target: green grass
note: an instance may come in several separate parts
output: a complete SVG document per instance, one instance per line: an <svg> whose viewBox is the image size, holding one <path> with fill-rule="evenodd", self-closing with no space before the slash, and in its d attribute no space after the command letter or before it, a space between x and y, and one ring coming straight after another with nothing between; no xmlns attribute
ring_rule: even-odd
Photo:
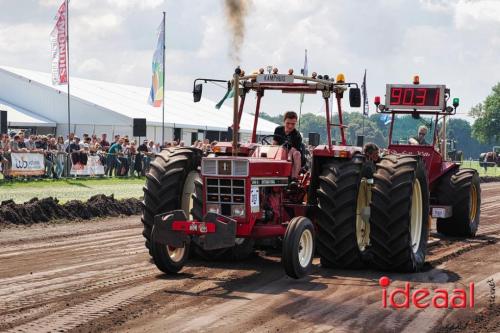
<svg viewBox="0 0 500 333"><path fill-rule="evenodd" d="M500 178L500 167L488 167L486 172L482 166L481 168L478 161L472 161L464 160L461 165L462 168L469 168L476 169L478 172L480 176L499 176Z"/></svg>
<svg viewBox="0 0 500 333"><path fill-rule="evenodd" d="M79 200L86 200L92 196L97 194L114 195L116 199L126 198L140 198L143 194L142 188L145 182L145 178L91 178L87 179L81 178L76 179L68 179L54 180L46 179L23 181L0 181L0 201L12 199L17 203L25 202L34 197L42 198L49 197L56 197L62 202L76 199Z"/></svg>

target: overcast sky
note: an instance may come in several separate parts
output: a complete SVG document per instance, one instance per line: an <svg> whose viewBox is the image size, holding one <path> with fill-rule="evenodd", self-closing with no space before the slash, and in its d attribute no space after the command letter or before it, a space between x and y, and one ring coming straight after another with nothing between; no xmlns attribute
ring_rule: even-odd
<svg viewBox="0 0 500 333"><path fill-rule="evenodd" d="M268 65L276 66L284 73L290 67L299 73L304 61L304 49L308 49L309 72L316 71L321 74L345 73L347 80L361 82L364 69L368 71L368 92L371 102L374 95L384 95L385 83L410 83L413 74L420 74L421 83L445 84L451 89L452 97L460 97L461 103L460 113L467 113L470 107L482 101L490 92L492 86L500 81L500 0L338 0L334 1L252 0L246 20L246 32L240 55L242 68L249 72ZM70 0L70 76L117 82L141 86L150 86L151 60L156 41L155 31L161 20L162 11L166 11L166 89L191 91L193 79L197 77L230 78L236 63L229 57L230 33L224 14L223 0L184 1L174 0ZM10 66L48 72L51 66L49 35L54 25L53 18L62 0L0 0L0 65ZM264 111L275 114L298 107L298 96L275 96L263 102ZM303 112L321 113L320 96L307 96ZM220 87L207 88L207 97L216 100L225 93Z"/></svg>

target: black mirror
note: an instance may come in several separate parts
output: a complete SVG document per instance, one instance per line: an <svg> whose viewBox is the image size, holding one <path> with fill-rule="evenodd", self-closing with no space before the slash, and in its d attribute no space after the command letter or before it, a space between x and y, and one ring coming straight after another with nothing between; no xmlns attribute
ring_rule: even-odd
<svg viewBox="0 0 500 333"><path fill-rule="evenodd" d="M204 86L200 83L201 84L196 84L193 89L193 98L195 103L200 101L201 99L203 87Z"/></svg>
<svg viewBox="0 0 500 333"><path fill-rule="evenodd" d="M350 106L353 107L360 107L361 105L361 95L360 88L351 88L349 91L349 98Z"/></svg>
<svg viewBox="0 0 500 333"><path fill-rule="evenodd" d="M309 146L310 145L315 147L319 145L320 141L320 134L318 133L310 132L312 133L308 133L309 142Z"/></svg>

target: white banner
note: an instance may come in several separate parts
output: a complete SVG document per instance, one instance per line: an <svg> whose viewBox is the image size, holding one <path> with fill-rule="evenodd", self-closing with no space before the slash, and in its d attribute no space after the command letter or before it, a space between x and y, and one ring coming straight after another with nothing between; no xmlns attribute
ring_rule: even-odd
<svg viewBox="0 0 500 333"><path fill-rule="evenodd" d="M70 173L72 175L80 175L89 176L104 175L104 166L101 164L99 156L88 156L87 163L86 165L80 164L82 163L73 164L71 168Z"/></svg>
<svg viewBox="0 0 500 333"><path fill-rule="evenodd" d="M41 175L45 174L44 154L40 153L11 153L11 168L8 173L13 176L22 176L37 175Z"/></svg>
<svg viewBox="0 0 500 333"><path fill-rule="evenodd" d="M67 39L66 0L60 7L55 17L56 23L50 35L52 55L52 79L53 85L67 84Z"/></svg>

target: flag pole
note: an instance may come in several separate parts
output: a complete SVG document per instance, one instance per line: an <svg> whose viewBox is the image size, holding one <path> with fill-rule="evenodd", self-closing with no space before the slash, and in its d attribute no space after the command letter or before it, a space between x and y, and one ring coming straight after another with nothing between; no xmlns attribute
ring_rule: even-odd
<svg viewBox="0 0 500 333"><path fill-rule="evenodd" d="M165 97L165 48L165 37L166 39L165 32L166 32L165 25L165 19L166 13L164 10L163 15L163 33L164 31L163 40L163 66L162 87L162 91L163 89L162 96L162 145L165 145L164 129L165 123L164 125L164 121L165 115L164 117L165 107L165 103L164 105Z"/></svg>
<svg viewBox="0 0 500 333"><path fill-rule="evenodd" d="M304 95L303 93L298 96L300 96L299 113L298 126L298 130L300 133L301 119L302 106L304 99ZM307 49L305 49L305 53L304 68L302 68L301 73L303 76L307 76L308 75L307 56ZM307 82L305 79L304 82Z"/></svg>
<svg viewBox="0 0 500 333"><path fill-rule="evenodd" d="M70 123L71 125L70 118L70 87L69 66L69 53L70 55L69 48L69 0L65 0L66 2L66 52L67 84L67 100L68 122L68 144L70 144L70 136L71 130Z"/></svg>

